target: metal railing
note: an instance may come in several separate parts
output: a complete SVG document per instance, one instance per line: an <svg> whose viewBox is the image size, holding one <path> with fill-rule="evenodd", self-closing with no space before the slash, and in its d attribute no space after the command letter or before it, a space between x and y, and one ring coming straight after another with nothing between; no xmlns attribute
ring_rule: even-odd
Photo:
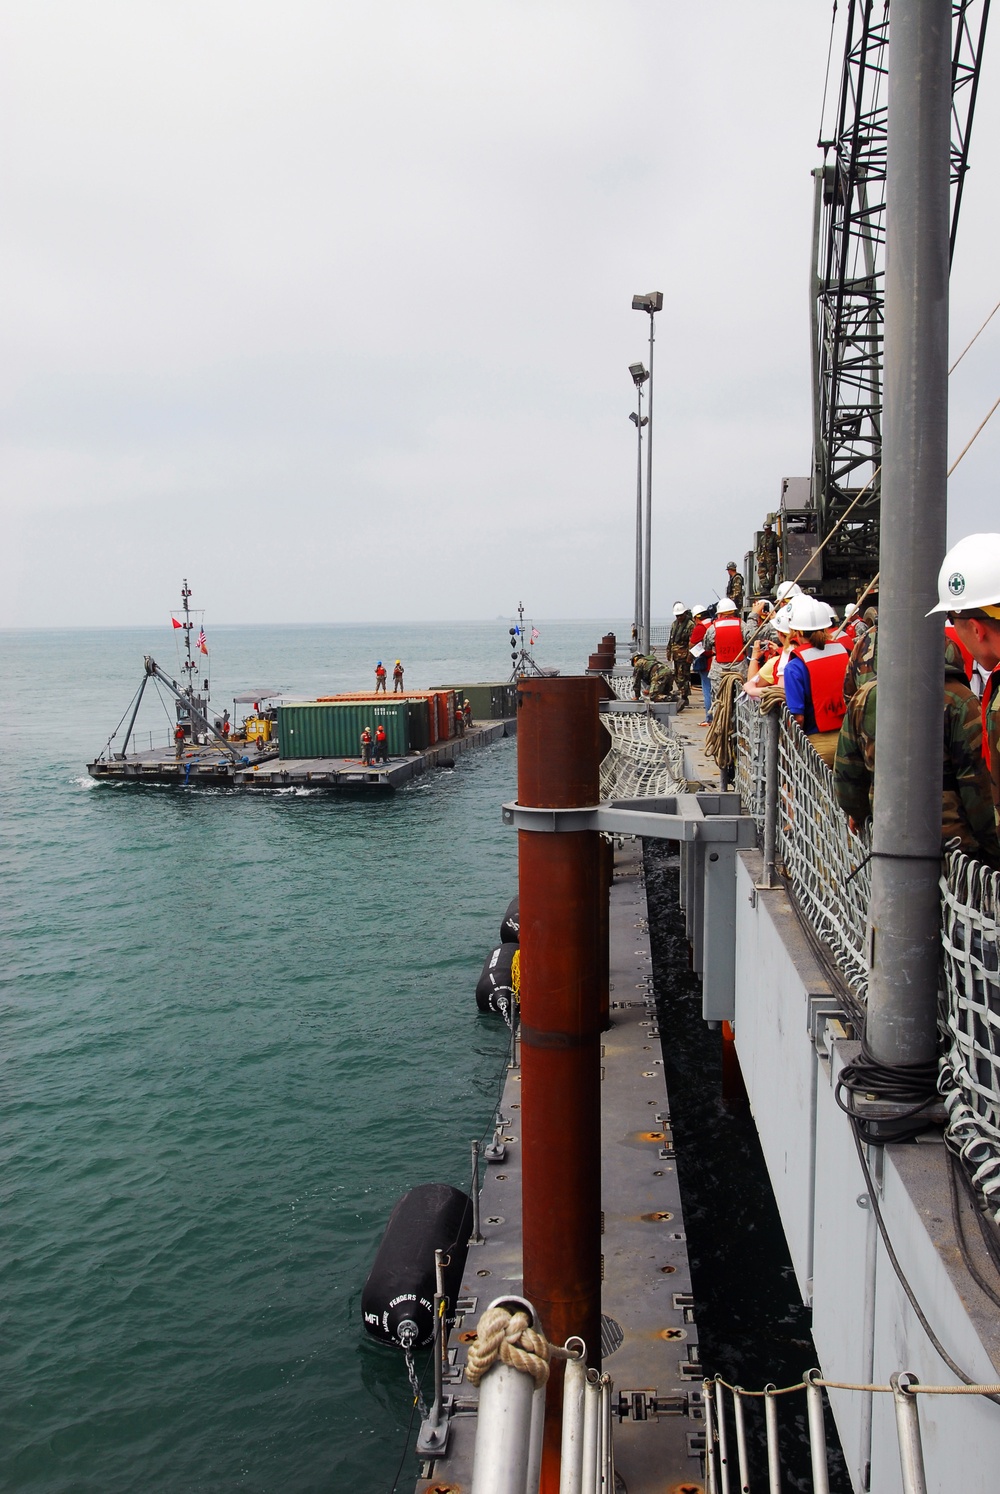
<svg viewBox="0 0 1000 1494"><path fill-rule="evenodd" d="M867 991L867 919L871 882L868 836L853 833L835 798L832 774L784 707L779 704L777 799L773 832L776 855L802 913L819 938L828 946L856 1000L863 1002ZM737 740L736 786L746 812L753 817L763 838L767 832L766 776L768 735L764 728L765 718L756 699L741 693L736 704Z"/></svg>
<svg viewBox="0 0 1000 1494"><path fill-rule="evenodd" d="M813 1368L795 1385L779 1389L772 1384L757 1392L729 1384L719 1376L703 1381L705 1425L705 1481L708 1494L729 1494L736 1488L743 1494L765 1488L762 1481L752 1483L748 1454L747 1417L754 1407L764 1407L768 1494L779 1494L782 1487L782 1464L778 1414L779 1399L801 1393L805 1395L813 1494L830 1494L823 1400L823 1389L853 1392L868 1396L880 1393L893 1395L903 1494L927 1494L918 1406L918 1396L973 1395L994 1398L999 1388L996 1384L935 1386L921 1384L914 1375L901 1370L890 1376L889 1384L858 1384L826 1380ZM730 1427L734 1434L735 1458L729 1435Z"/></svg>

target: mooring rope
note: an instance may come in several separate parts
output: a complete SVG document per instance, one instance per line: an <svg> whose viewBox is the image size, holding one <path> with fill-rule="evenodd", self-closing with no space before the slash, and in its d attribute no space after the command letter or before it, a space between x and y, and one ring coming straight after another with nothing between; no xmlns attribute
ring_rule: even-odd
<svg viewBox="0 0 1000 1494"><path fill-rule="evenodd" d="M521 1310L512 1314L502 1307L486 1309L480 1318L475 1339L469 1345L467 1360L466 1377L471 1384L477 1385L497 1359L511 1367L531 1375L537 1387L543 1386L548 1380L550 1347L544 1335L531 1328L527 1314Z"/></svg>

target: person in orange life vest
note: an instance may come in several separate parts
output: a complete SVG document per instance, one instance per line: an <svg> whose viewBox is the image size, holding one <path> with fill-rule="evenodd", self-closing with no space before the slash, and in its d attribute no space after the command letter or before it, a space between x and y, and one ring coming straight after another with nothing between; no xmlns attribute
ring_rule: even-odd
<svg viewBox="0 0 1000 1494"><path fill-rule="evenodd" d="M231 728L230 718L228 710L224 711L221 731L224 738L228 739Z"/></svg>
<svg viewBox="0 0 1000 1494"><path fill-rule="evenodd" d="M784 677L787 707L827 766L833 766L840 729L846 710L843 687L849 656L842 644L829 642L830 608L826 603L804 594L791 603L790 621L795 633L795 646L785 668Z"/></svg>
<svg viewBox="0 0 1000 1494"><path fill-rule="evenodd" d="M971 653L965 646L958 634L954 622L946 622L945 631L946 637L955 644L959 651L967 680L971 685L975 671L974 667L975 662Z"/></svg>
<svg viewBox="0 0 1000 1494"><path fill-rule="evenodd" d="M376 679L376 693L386 693L387 672L381 660L378 660L375 671Z"/></svg>
<svg viewBox="0 0 1000 1494"><path fill-rule="evenodd" d="M394 693L402 693L404 688L403 684L404 670L400 660L398 659L394 663L393 675Z"/></svg>
<svg viewBox="0 0 1000 1494"><path fill-rule="evenodd" d="M703 641L705 648L713 653L714 658L710 671L710 678L713 694L717 692L724 675L734 673L745 679L747 670L747 643L754 629L752 625L742 623L733 600L727 597L718 602L715 619L706 632Z"/></svg>
<svg viewBox="0 0 1000 1494"><path fill-rule="evenodd" d="M178 761L183 755L185 740L185 729L179 722L174 731L175 751L175 755Z"/></svg>
<svg viewBox="0 0 1000 1494"><path fill-rule="evenodd" d="M372 735L369 727L363 727L360 740L361 742L361 762L365 765L370 765L372 752Z"/></svg>
<svg viewBox="0 0 1000 1494"><path fill-rule="evenodd" d="M943 612L954 629L957 640L988 675L982 699L982 753L990 774L995 812L1000 823L1000 533L983 533L966 536L945 555L938 577L939 603L931 612Z"/></svg>
<svg viewBox="0 0 1000 1494"><path fill-rule="evenodd" d="M473 716L471 704L467 697L463 703L463 713L466 729L472 725Z"/></svg>
<svg viewBox="0 0 1000 1494"><path fill-rule="evenodd" d="M465 730L465 718L462 703L456 700L454 723L455 736L463 735Z"/></svg>
<svg viewBox="0 0 1000 1494"><path fill-rule="evenodd" d="M388 763L387 734L384 726L380 721L376 728L375 737L375 749L374 760Z"/></svg>
<svg viewBox="0 0 1000 1494"><path fill-rule="evenodd" d="M832 641L842 643L850 655L859 634L860 620L857 603L849 603L845 609L843 622L833 635Z"/></svg>

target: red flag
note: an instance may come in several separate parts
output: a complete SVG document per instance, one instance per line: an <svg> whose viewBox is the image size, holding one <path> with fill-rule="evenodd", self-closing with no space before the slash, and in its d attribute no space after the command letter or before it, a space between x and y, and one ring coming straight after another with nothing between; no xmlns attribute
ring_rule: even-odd
<svg viewBox="0 0 1000 1494"><path fill-rule="evenodd" d="M172 625L174 629L181 629L183 626L183 624L175 618L171 616Z"/></svg>
<svg viewBox="0 0 1000 1494"><path fill-rule="evenodd" d="M206 655L208 654L207 641L204 629L201 629L197 642L197 646L202 653Z"/></svg>

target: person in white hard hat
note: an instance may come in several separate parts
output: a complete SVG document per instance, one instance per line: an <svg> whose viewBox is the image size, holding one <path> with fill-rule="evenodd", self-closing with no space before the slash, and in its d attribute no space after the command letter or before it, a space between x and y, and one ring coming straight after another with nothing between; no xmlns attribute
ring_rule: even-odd
<svg viewBox="0 0 1000 1494"><path fill-rule="evenodd" d="M682 601L674 603L673 612L674 619L668 639L667 655L674 667L674 683L679 699L678 710L682 709L689 703L690 693L690 641L693 628L693 620L691 612Z"/></svg>
<svg viewBox="0 0 1000 1494"><path fill-rule="evenodd" d="M968 536L956 544L945 556L938 577L939 602L928 614L944 612L957 640L988 675L982 699L983 736L982 752L990 773L995 811L1000 818L1000 533L981 533Z"/></svg>
<svg viewBox="0 0 1000 1494"><path fill-rule="evenodd" d="M769 630L773 630L780 641L776 644L762 638L756 638L752 644L747 679L744 689L747 694L758 697L768 688L784 687L784 675L788 660L796 643L791 621L790 608L787 604L780 608L769 621Z"/></svg>
<svg viewBox="0 0 1000 1494"><path fill-rule="evenodd" d="M711 620L708 616L708 609L699 603L691 608L693 625L689 643L690 673L700 681L703 698L705 717L699 725L706 726L710 724L712 699L709 672L713 657L710 650L706 649L704 642Z"/></svg>
<svg viewBox="0 0 1000 1494"><path fill-rule="evenodd" d="M747 671L747 652L746 645L754 630L753 625L741 623L735 602L726 596L717 604L715 620L707 631L704 640L705 647L713 653L714 659L710 671L710 678L713 694L717 692L724 676L728 674L736 674L745 680Z"/></svg>
<svg viewBox="0 0 1000 1494"><path fill-rule="evenodd" d="M849 656L842 644L829 642L832 613L828 604L804 594L794 598L790 606L790 620L797 641L783 673L788 710L806 734L819 756L832 768L841 724L846 710L843 686Z"/></svg>
<svg viewBox="0 0 1000 1494"><path fill-rule="evenodd" d="M787 581L780 584L777 589L775 594L776 600L776 605L780 607L784 603L788 601L793 597L803 595L802 589L797 583Z"/></svg>

